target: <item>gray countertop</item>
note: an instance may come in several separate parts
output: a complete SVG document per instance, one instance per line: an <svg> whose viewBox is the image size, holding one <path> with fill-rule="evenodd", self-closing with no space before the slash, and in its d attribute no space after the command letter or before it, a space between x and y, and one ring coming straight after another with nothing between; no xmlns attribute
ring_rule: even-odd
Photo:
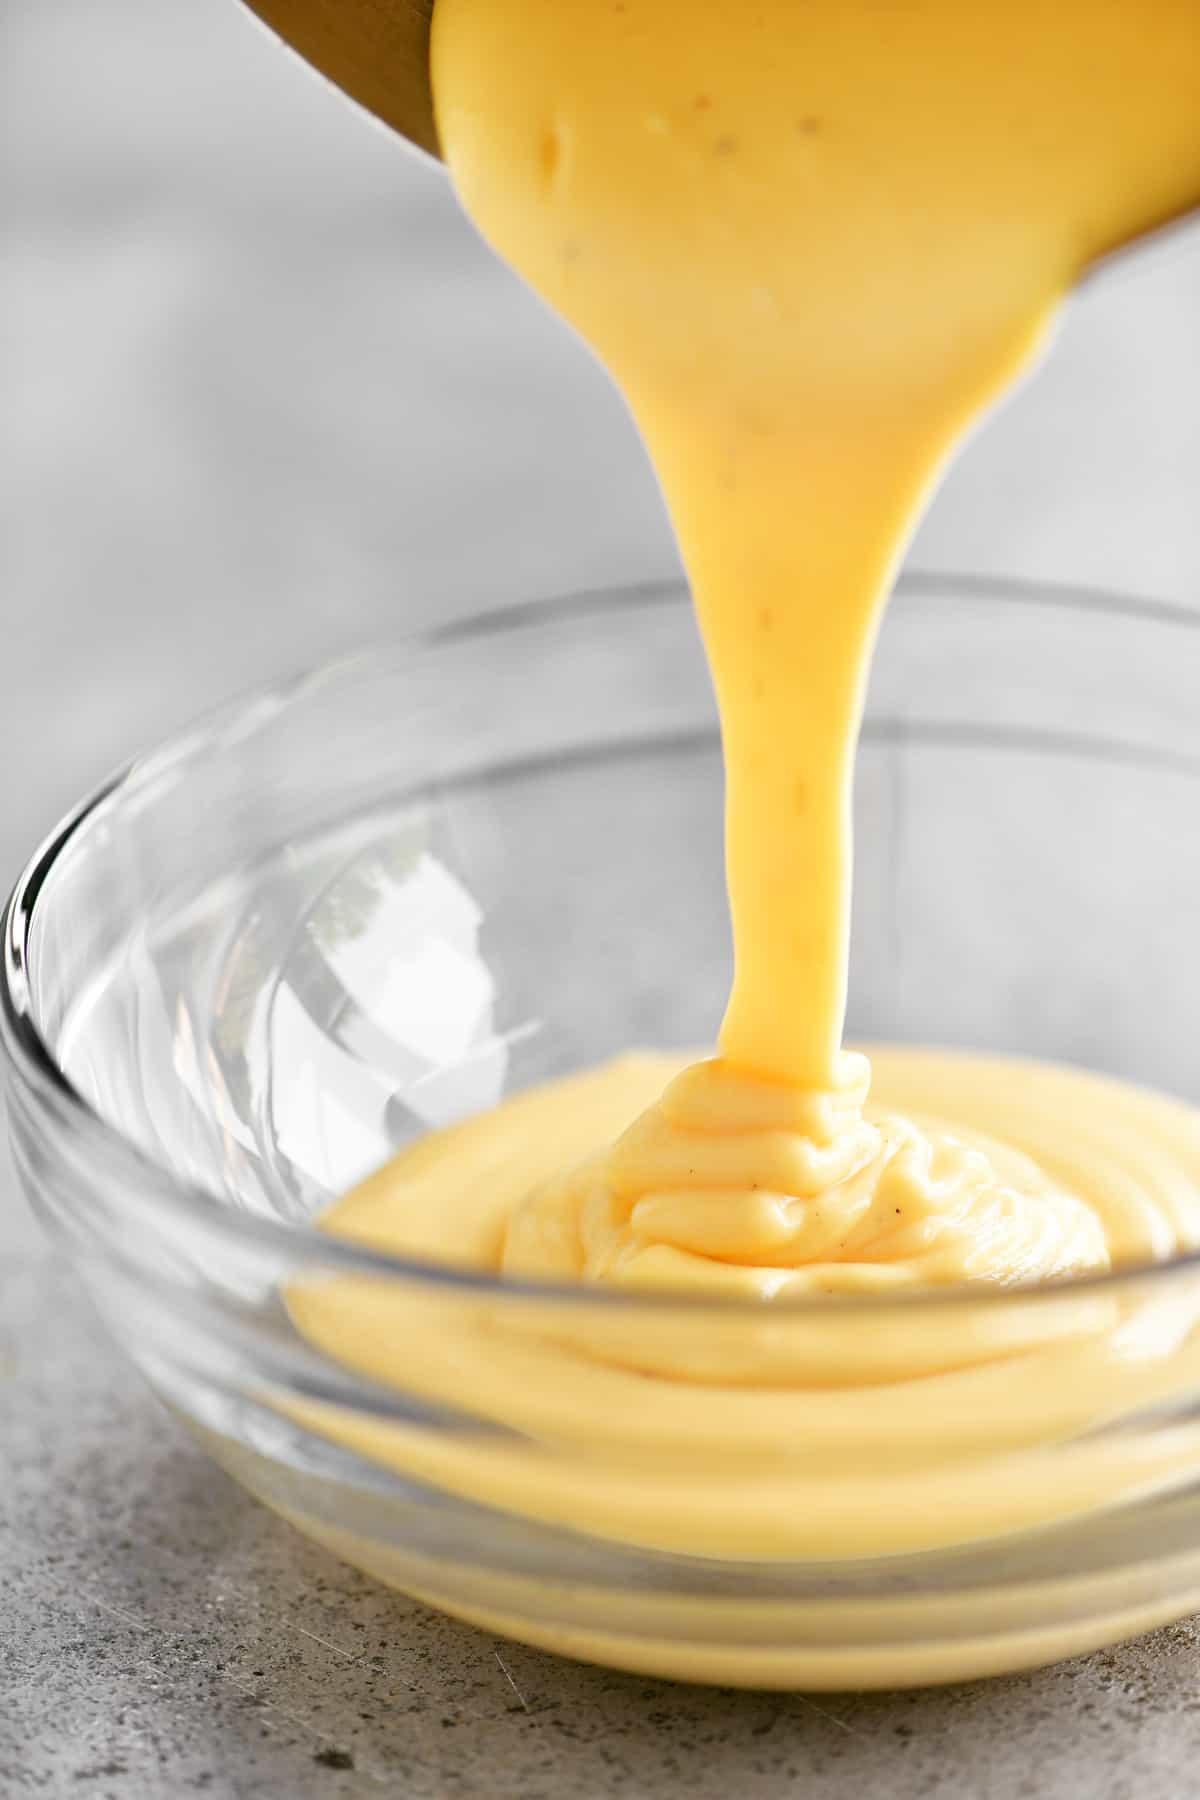
<svg viewBox="0 0 1200 1800"><path fill-rule="evenodd" d="M652 483L620 407L582 353L493 265L454 214L438 174L406 160L254 30L229 0L8 0L0 65L0 417L0 577L8 636L0 706L7 778L0 831L4 883L55 816L120 758L205 704L380 630L526 594L661 573L674 559ZM711 1796L981 1800L1176 1800L1194 1791L1200 1744L1200 1636L1192 1623L1044 1674L924 1693L803 1698L690 1689L574 1666L436 1618L315 1551L211 1467L109 1350L68 1275L38 1239L4 1162L0 1183L0 1795L322 1797L374 1794L496 1797ZM979 440L931 514L916 548L922 563L1093 580L1187 600L1200 595L1200 238L1080 303L1049 367Z"/></svg>

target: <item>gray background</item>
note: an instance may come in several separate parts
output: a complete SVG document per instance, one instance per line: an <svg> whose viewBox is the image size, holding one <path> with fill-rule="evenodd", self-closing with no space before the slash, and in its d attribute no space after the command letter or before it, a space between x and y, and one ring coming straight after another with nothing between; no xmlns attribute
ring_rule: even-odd
<svg viewBox="0 0 1200 1800"><path fill-rule="evenodd" d="M0 874L5 882L56 815L123 757L210 702L385 630L519 597L670 572L675 558L652 479L618 400L580 346L478 244L435 169L404 153L280 50L231 0L3 0L0 12L0 588L5 626ZM111 1359L24 1216L6 1163L0 1170L0 1794L574 1794L1068 1796L1184 1795L1200 1737L1200 1657L1193 1627L1047 1675L934 1695L824 1702L696 1693L573 1668L435 1621L310 1551L207 1468ZM913 550L913 564L1086 581L1200 604L1200 233L1191 233L1097 283L1073 305L1050 362L980 434L938 498Z"/></svg>

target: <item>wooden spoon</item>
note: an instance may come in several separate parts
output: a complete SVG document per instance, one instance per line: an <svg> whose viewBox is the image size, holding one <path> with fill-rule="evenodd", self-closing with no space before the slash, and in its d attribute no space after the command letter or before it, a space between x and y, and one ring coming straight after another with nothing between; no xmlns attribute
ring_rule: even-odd
<svg viewBox="0 0 1200 1800"><path fill-rule="evenodd" d="M283 40L356 101L425 152L440 157L433 107L429 68L429 34L433 0L246 0L246 4Z"/></svg>

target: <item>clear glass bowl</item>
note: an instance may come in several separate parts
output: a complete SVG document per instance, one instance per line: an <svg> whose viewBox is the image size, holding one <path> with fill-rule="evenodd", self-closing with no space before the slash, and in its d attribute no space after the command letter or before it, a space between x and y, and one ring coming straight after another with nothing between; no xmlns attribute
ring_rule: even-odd
<svg viewBox="0 0 1200 1800"><path fill-rule="evenodd" d="M304 1284L355 1279L399 1311L436 1304L442 1324L537 1327L547 1344L587 1327L618 1336L668 1326L685 1354L754 1327L756 1309L510 1285L378 1256L313 1230L318 1209L403 1144L506 1093L637 1044L689 1048L712 1041L730 969L721 866L721 768L710 687L685 595L664 586L535 606L376 650L236 705L134 765L64 823L24 872L6 912L3 1023L11 1135L25 1187L121 1344L161 1396L239 1479L303 1530L382 1579L457 1614L537 1644L634 1669L758 1685L829 1687L937 1680L1043 1662L1139 1631L1200 1606L1200 1447L1189 1448L1200 1396L1175 1354L1200 1314L1197 1258L1057 1291L794 1303L771 1314L781 1342L816 1347L825 1369L885 1364L889 1338L941 1340L953 1311L1021 1333L1140 1325L1139 1355L1162 1364L1153 1407L1114 1395L1081 1428L1039 1439L1049 1516L1007 1537L852 1559L730 1560L661 1548L498 1508L453 1479L454 1452L538 1459L547 1470L640 1478L649 1449L613 1418L603 1445L580 1441L568 1408L545 1407L536 1432L490 1412L437 1405L420 1366L395 1390L358 1376L297 1332L287 1301ZM860 755L851 1034L1022 1052L1099 1068L1200 1101L1200 839L1200 619L1103 594L945 578L903 582L880 643ZM865 1504L884 1510L904 1458L935 1459L947 1481L1004 1482L1021 1445L991 1441L985 1420L929 1436L897 1383L889 1442L850 1444ZM1072 1509L1072 1459L1101 1441L1129 1471L1111 1505ZM1176 1446L1170 1479L1150 1478L1164 1444ZM745 1503L769 1472L745 1469Z"/></svg>

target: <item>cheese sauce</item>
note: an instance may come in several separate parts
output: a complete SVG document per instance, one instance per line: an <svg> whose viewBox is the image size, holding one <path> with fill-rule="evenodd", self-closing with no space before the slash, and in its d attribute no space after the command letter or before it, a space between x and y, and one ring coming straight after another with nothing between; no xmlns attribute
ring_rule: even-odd
<svg viewBox="0 0 1200 1800"><path fill-rule="evenodd" d="M1182 1106L1097 1078L1021 1063L888 1051L867 1057L841 1048L848 954L852 765L872 643L892 575L932 483L969 426L1032 360L1070 286L1105 252L1200 202L1200 9L1195 0L905 0L757 0L753 7L686 0L436 0L432 66L440 137L459 196L490 242L586 339L620 384L653 456L690 579L718 697L727 780L726 862L737 970L715 1058L687 1067L645 1056L536 1092L420 1145L331 1210L326 1229L386 1249L509 1276L758 1302L760 1325L739 1314L700 1328L667 1311L631 1342L629 1323L601 1308L572 1322L426 1298L403 1306L366 1281L311 1286L291 1299L302 1331L347 1365L512 1427L522 1442L502 1445L377 1424L336 1429L372 1455L497 1506L645 1545L721 1557L857 1558L971 1541L1072 1515L1173 1477L1197 1449L1190 1439L1136 1465L1112 1440L1080 1442L1049 1478L1042 1453L1132 1404L1162 1399L1196 1369L1190 1317L1171 1315L1167 1361L1143 1311L1108 1298L976 1317L959 1308L865 1341L838 1318L784 1323L780 1300L1028 1283L1163 1259L1200 1242L1200 1119Z"/></svg>

